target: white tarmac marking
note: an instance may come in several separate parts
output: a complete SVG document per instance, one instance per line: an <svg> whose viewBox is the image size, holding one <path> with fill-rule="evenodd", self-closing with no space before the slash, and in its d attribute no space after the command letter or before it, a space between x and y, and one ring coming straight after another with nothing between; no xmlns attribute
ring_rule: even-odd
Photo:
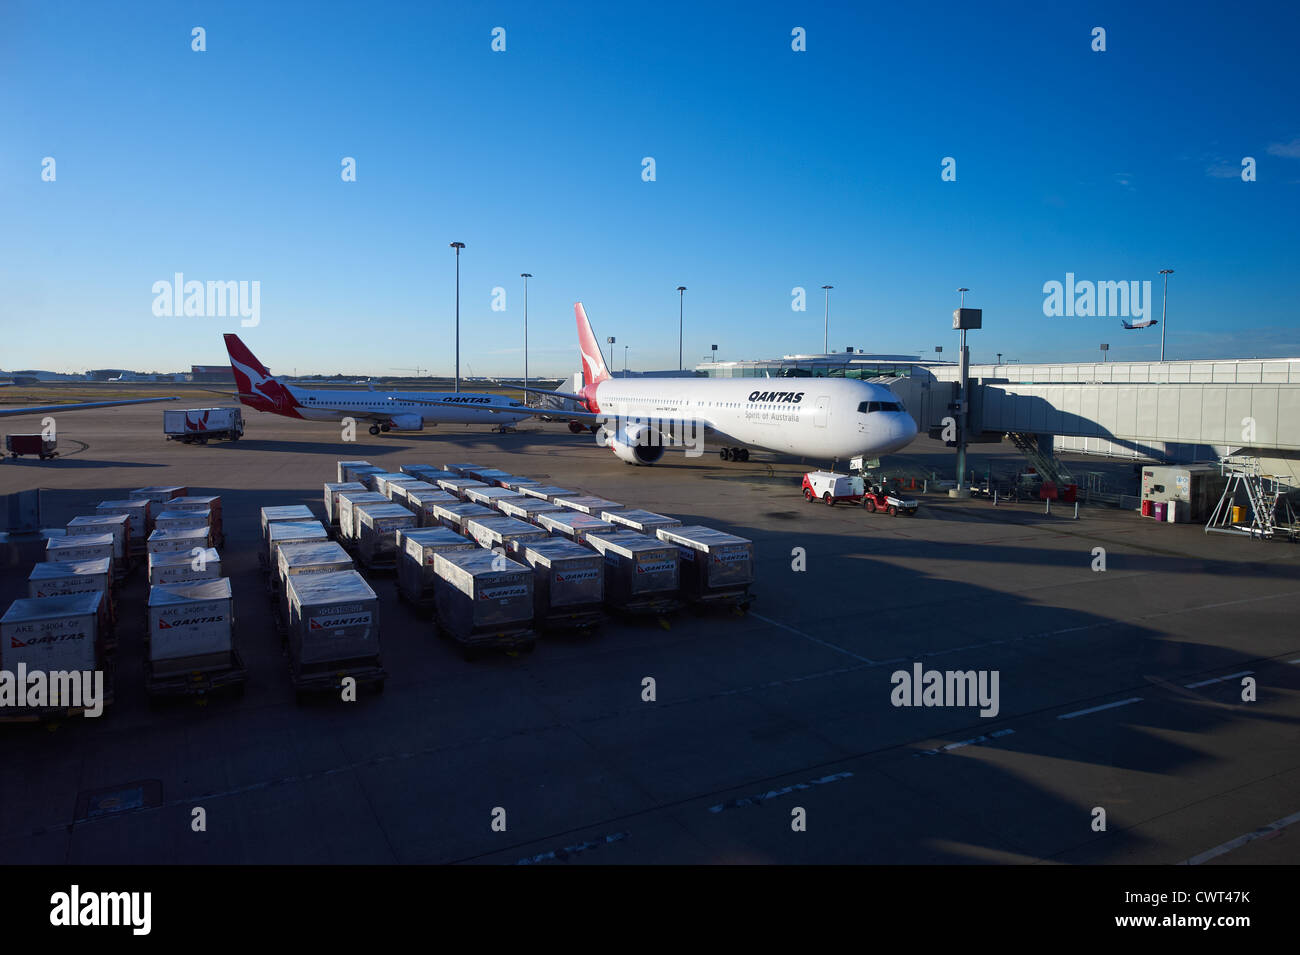
<svg viewBox="0 0 1300 955"><path fill-rule="evenodd" d="M969 739L948 744L938 749L923 750L911 754L914 756L935 755L945 752L951 751L971 745L988 742L993 739L1003 737L1014 733L1014 729L1001 729L986 735L982 735Z"/></svg>
<svg viewBox="0 0 1300 955"><path fill-rule="evenodd" d="M1222 677L1209 679L1195 683L1185 685L1185 688L1191 689L1198 688L1225 681L1253 674L1255 672L1250 670L1227 675Z"/></svg>
<svg viewBox="0 0 1300 955"><path fill-rule="evenodd" d="M1082 710L1056 716L1058 720L1065 720L1119 707L1133 703L1142 701L1143 697L1134 697L1128 699Z"/></svg>
<svg viewBox="0 0 1300 955"><path fill-rule="evenodd" d="M1300 664L1300 658L1297 658L1292 660L1288 661L1289 664Z"/></svg>
<svg viewBox="0 0 1300 955"><path fill-rule="evenodd" d="M1296 812L1250 833L1240 836L1179 863L1179 865L1198 865L1234 850L1254 840L1278 831L1300 821L1300 812Z"/></svg>
<svg viewBox="0 0 1300 955"><path fill-rule="evenodd" d="M877 661L856 654L844 648L817 638L784 624L756 613L750 612L749 616L785 630L810 641L844 654L869 665L876 665Z"/></svg>

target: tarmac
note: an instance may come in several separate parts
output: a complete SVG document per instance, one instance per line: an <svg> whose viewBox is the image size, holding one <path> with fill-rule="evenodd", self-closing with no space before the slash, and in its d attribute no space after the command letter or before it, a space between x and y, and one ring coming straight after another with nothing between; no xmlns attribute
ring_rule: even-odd
<svg viewBox="0 0 1300 955"><path fill-rule="evenodd" d="M0 463L0 493L41 486L44 525L56 526L138 486L178 484L223 497L226 572L233 582L240 649L250 670L245 697L151 708L143 688L144 571L138 567L123 587L114 703L101 718L0 727L0 863L1062 863L1293 863L1300 859L1300 565L1297 545L1207 534L1197 524L1160 524L1117 509L1001 505L925 493L913 519L804 502L797 485L804 470L827 465L756 453L744 464L668 451L656 467L631 467L559 424L528 424L512 435L459 427L341 441L338 427L247 412L248 432L240 442L190 446L163 441L159 406L82 411L58 417L60 458ZM323 517L321 486L344 458L388 466L474 461L752 538L758 563L751 611L611 621L590 637L543 636L534 654L493 654L469 663L397 597L393 577L376 575L388 685L383 695L297 704L257 561L260 506L305 503ZM981 716L979 706L894 706L894 672L930 669L997 673L997 715ZM921 438L892 461L950 470L953 452ZM28 566L4 567L0 605L25 594ZM39 430L38 420L12 419L4 431ZM206 831L194 831L195 808L206 811ZM1007 445L980 453L1016 456Z"/></svg>

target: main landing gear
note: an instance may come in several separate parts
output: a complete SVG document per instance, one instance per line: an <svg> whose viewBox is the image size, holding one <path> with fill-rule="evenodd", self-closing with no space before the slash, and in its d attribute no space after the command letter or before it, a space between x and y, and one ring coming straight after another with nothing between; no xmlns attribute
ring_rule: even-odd
<svg viewBox="0 0 1300 955"><path fill-rule="evenodd" d="M749 451L745 448L729 448L725 447L719 450L719 455L722 460L726 461L747 462L749 459Z"/></svg>
<svg viewBox="0 0 1300 955"><path fill-rule="evenodd" d="M378 435L382 432L386 433L390 431L390 425L386 423L384 424L372 424L369 428L369 433L372 435Z"/></svg>

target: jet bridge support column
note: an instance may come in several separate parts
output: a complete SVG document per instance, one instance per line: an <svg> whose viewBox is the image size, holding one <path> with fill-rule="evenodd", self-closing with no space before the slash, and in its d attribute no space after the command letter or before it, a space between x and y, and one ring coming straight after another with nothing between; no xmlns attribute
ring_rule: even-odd
<svg viewBox="0 0 1300 955"><path fill-rule="evenodd" d="M951 497L968 498L971 492L966 480L966 452L970 402L969 387L969 352L966 342L966 330L982 328L982 310L962 308L953 311L953 328L960 331L960 359L959 374L960 380L955 419L957 426L956 486L950 493Z"/></svg>

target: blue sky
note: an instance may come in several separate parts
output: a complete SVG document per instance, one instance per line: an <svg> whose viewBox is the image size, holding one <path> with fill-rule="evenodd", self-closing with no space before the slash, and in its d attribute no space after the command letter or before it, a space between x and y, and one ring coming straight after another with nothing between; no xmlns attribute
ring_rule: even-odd
<svg viewBox="0 0 1300 955"><path fill-rule="evenodd" d="M1158 358L1160 329L1122 331L1117 318L1044 317L1044 281L1152 279L1159 313L1159 268L1171 267L1168 358L1300 356L1295 281L1300 239L1300 98L1292 49L1300 17L1294 4L1243 8L1204 4L1001 5L589 4L8 3L0 7L0 209L1 367L178 369L226 361L220 333L235 329L275 371L390 374L400 366L452 370L453 239L467 243L461 262L462 371L515 375L522 370L522 272L529 271L530 370L565 374L577 367L572 302L584 300L599 337L614 335L635 370L677 366L677 285L685 285L687 364L717 345L723 359L821 351L823 284L831 284L831 346L904 353L957 346L949 315L963 284L986 326L971 336L973 359L1092 360L1106 341L1115 360ZM261 282L260 325L240 330L238 318L154 316L152 284L179 272L188 279ZM808 311L791 311L793 287L808 289ZM341 181L341 158L356 158L357 182ZM207 52L191 51L192 27L205 28ZM1244 156L1256 158L1257 181L1240 180ZM806 28L807 51L791 50L792 28ZM956 182L941 181L942 158L956 159ZM1106 29L1106 52L1090 49L1095 26ZM490 49L496 26L506 28L506 52ZM56 181L40 179L45 156L56 159ZM506 311L491 310L496 286L506 288ZM655 182L642 181L645 156L655 158Z"/></svg>

